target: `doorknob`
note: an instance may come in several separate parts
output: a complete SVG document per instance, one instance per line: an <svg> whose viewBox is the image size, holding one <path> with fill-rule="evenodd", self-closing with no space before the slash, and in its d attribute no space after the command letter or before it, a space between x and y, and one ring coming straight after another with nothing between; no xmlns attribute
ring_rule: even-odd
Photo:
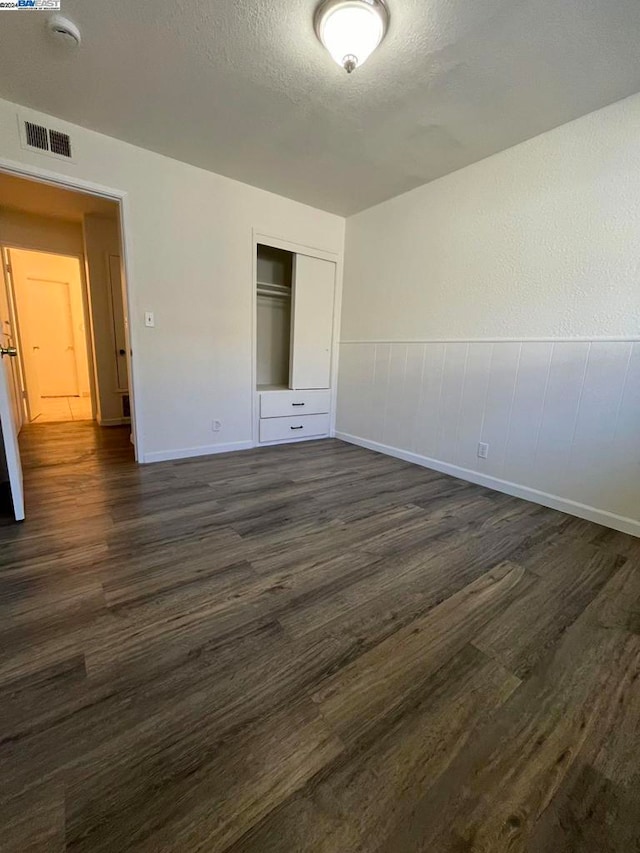
<svg viewBox="0 0 640 853"><path fill-rule="evenodd" d="M16 357L18 353L16 347L11 346L7 347L0 346L0 357L4 357L6 355L12 357Z"/></svg>

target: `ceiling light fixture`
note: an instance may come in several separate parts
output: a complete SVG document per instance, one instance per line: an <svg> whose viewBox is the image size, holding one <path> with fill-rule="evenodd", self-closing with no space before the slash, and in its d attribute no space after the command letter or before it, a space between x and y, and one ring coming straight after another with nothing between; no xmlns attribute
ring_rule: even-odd
<svg viewBox="0 0 640 853"><path fill-rule="evenodd" d="M349 73L361 66L379 45L383 39L388 28L389 14L384 0L324 0L317 9L315 15L315 28L317 36L335 61Z"/></svg>

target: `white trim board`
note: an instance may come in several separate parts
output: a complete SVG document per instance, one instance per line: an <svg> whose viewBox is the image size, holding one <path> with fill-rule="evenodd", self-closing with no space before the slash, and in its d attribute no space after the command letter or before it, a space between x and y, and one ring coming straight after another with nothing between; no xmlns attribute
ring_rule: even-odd
<svg viewBox="0 0 640 853"><path fill-rule="evenodd" d="M140 461L145 464L183 459L203 456L202 457L219 454L251 449L255 446L252 441L237 441L205 446L157 451L147 453Z"/></svg>
<svg viewBox="0 0 640 853"><path fill-rule="evenodd" d="M528 487L497 478L441 461L341 432L336 430L335 437L343 441L437 471L479 485L535 503L635 536L640 538L640 521L618 515Z"/></svg>
<svg viewBox="0 0 640 853"><path fill-rule="evenodd" d="M266 245L273 248L280 249L293 253L306 255L337 263L340 256L333 251L317 247L313 247L269 234L254 227L252 230L254 248L257 244Z"/></svg>
<svg viewBox="0 0 640 853"><path fill-rule="evenodd" d="M252 279L251 284L251 384L252 391L251 410L252 439L254 447L265 446L259 439L259 415L258 392L256 384L257 366L257 246L263 245L297 254L301 254L335 263L336 271L334 298L333 330L331 360L331 388L330 423L329 434L331 438L334 434L337 414L337 396L340 349L339 334L341 321L344 263L343 252L337 253L324 249L314 248L271 235L254 227L251 234Z"/></svg>
<svg viewBox="0 0 640 853"><path fill-rule="evenodd" d="M640 336L576 336L574 337L519 337L515 338L499 337L459 338L385 339L340 340L340 345L410 344L473 343L563 343L608 342L635 343L640 341Z"/></svg>
<svg viewBox="0 0 640 853"><path fill-rule="evenodd" d="M130 426L131 422L130 418L124 418L101 419L96 416L96 421L98 425L102 427L121 426Z"/></svg>

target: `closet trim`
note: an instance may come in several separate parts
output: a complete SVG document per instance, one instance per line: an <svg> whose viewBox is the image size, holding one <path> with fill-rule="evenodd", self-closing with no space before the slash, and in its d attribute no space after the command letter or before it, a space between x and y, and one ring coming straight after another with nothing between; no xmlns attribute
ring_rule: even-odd
<svg viewBox="0 0 640 853"><path fill-rule="evenodd" d="M275 235L268 234L254 227L251 234L251 315L251 406L252 440L253 446L259 446L259 408L258 395L256 391L257 381L257 250L258 244L336 263L336 278L334 300L334 319L331 388L332 396L330 434L335 435L335 425L337 394L337 378L339 351L338 343L339 339L343 267L342 255L333 251L294 242Z"/></svg>

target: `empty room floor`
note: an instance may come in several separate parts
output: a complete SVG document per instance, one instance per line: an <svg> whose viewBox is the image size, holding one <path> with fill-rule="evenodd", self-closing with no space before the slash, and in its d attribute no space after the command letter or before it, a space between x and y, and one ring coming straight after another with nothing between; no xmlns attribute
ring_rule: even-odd
<svg viewBox="0 0 640 853"><path fill-rule="evenodd" d="M632 537L334 440L139 467L132 464L128 430L71 423L27 427L22 436L28 520L0 525L0 835L3 852L224 851L231 853L407 851L637 851L640 847L640 542Z"/></svg>
<svg viewBox="0 0 640 853"><path fill-rule="evenodd" d="M92 420L92 406L90 397L72 396L68 397L40 397L40 413L33 419L33 423L45 423L86 420Z"/></svg>

